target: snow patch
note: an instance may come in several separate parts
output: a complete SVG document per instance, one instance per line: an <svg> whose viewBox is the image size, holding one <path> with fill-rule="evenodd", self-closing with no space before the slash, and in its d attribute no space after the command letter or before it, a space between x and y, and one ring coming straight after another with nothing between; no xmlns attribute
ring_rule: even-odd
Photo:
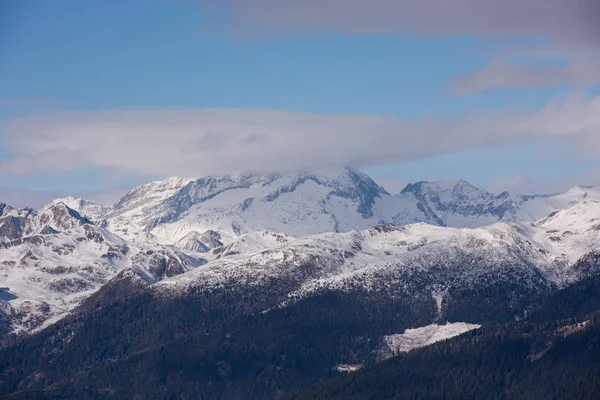
<svg viewBox="0 0 600 400"><path fill-rule="evenodd" d="M445 325L440 325L434 324L419 328L412 329L408 329L402 334L389 335L384 337L385 344L393 354L404 353L419 348L460 335L460 334L480 328L482 325L457 322L455 323L449 323Z"/></svg>
<svg viewBox="0 0 600 400"><path fill-rule="evenodd" d="M360 370L365 366L361 364L340 364L336 365L335 370L342 373L348 373L355 372Z"/></svg>

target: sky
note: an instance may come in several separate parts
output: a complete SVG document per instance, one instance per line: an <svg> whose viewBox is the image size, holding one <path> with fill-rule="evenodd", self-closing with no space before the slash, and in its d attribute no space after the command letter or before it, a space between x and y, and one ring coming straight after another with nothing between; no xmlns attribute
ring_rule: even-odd
<svg viewBox="0 0 600 400"><path fill-rule="evenodd" d="M365 172L394 193L409 182L461 178L495 192L506 190L525 193L562 191L573 185L600 183L600 26L600 3L594 0L327 0L102 0L5 0L0 3L0 202L37 206L61 195L87 196L107 203L134 185L171 176L198 177L211 174L353 167Z"/></svg>

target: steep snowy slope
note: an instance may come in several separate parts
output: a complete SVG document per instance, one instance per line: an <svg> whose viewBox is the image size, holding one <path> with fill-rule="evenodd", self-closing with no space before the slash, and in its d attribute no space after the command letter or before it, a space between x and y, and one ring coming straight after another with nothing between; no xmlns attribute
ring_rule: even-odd
<svg viewBox="0 0 600 400"><path fill-rule="evenodd" d="M534 224L529 233L533 239L551 253L556 255L556 263L562 263L569 266L585 254L600 251L600 201L594 200L586 200L574 204L562 210L553 213Z"/></svg>
<svg viewBox="0 0 600 400"><path fill-rule="evenodd" d="M536 221L545 217L552 213L584 201L595 200L600 202L600 188L595 186L577 186L564 193L553 194L551 195L517 196L516 204L518 208L518 212L515 217L516 220L525 221Z"/></svg>
<svg viewBox="0 0 600 400"><path fill-rule="evenodd" d="M302 172L261 176L240 175L231 177L205 178L192 182L169 200L157 211L156 217L150 228L152 233L164 241L173 242L192 231L201 232L214 230L229 238L255 231L270 231L298 235L350 230L357 227L361 228L378 223L374 204L379 197L389 195L366 176L346 169L341 174L328 176Z"/></svg>
<svg viewBox="0 0 600 400"><path fill-rule="evenodd" d="M174 178L170 178L163 181L158 181L134 188L113 205L102 217L107 221L107 228L113 232L129 240L136 241L146 241L148 238L144 231L147 226L153 222L156 217L156 209L161 207L163 203L167 201L190 182L190 179Z"/></svg>

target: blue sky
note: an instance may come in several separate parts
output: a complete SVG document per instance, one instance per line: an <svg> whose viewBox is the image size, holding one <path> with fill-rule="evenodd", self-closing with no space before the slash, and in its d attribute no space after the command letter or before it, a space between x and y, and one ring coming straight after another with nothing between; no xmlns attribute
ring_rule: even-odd
<svg viewBox="0 0 600 400"><path fill-rule="evenodd" d="M268 19L257 22L243 13L251 0L230 1L225 8L211 1L157 0L141 1L7 0L0 5L0 124L0 159L10 162L20 157L33 166L39 156L13 144L17 133L11 128L15 122L43 116L147 109L160 110L219 108L280 110L323 115L374 115L409 121L448 118L456 122L465 116L496 114L505 112L534 113L552 101L577 95L591 102L598 92L594 74L583 68L566 71L567 66L595 61L596 52L565 53L566 46L553 46L551 40L562 32L521 32L517 35L490 33L462 32L449 25L448 32L412 32L398 21L398 29L379 31L366 25L355 31L337 20L321 21L317 28L303 26L303 21L289 21L296 28L286 32ZM597 157L569 144L573 141L539 140L535 137L474 148L439 150L410 159L388 157L379 164L373 155L358 166L383 181L463 178L484 186L502 177L517 175L548 182L589 174L600 163ZM140 167L115 163L86 163L84 155L81 162L55 169L47 163L37 168L6 168L0 175L0 187L82 193L127 186L180 171L175 169L145 171ZM528 69L506 77L485 75L487 67L500 59ZM212 171L199 163L196 174L192 169L180 170L198 176ZM257 1L256 8L269 7L267 15L275 14L268 0ZM169 141L170 124L158 121L164 132L164 140ZM459 77L466 77L459 92L451 90ZM538 72L549 64L559 67L547 74ZM549 51L549 56L531 56L540 49ZM541 82L536 77L549 75Z"/></svg>

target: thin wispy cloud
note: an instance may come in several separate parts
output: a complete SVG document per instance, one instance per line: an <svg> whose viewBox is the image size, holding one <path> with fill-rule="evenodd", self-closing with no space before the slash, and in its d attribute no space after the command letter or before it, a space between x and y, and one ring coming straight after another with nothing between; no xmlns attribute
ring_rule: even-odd
<svg viewBox="0 0 600 400"><path fill-rule="evenodd" d="M564 65L534 65L526 63L516 63L505 60L496 60L485 67L470 74L457 77L450 82L449 87L450 93L459 95L499 89L513 89L551 87L573 85L581 87L586 87L600 83L600 59L593 59L580 62L575 62Z"/></svg>
<svg viewBox="0 0 600 400"><path fill-rule="evenodd" d="M485 90L596 84L600 82L598 70L600 66L600 1L594 0L421 0L248 0L220 0L210 2L228 14L233 29L246 34L260 32L266 36L273 35L326 32L334 31L353 34L385 34L406 35L436 38L475 36L481 39L514 39L525 38L534 39L536 49L567 49L562 59L569 65L565 67L539 67L515 64L503 59L469 75L460 77L450 84L450 94L466 94ZM593 61L573 62L582 51L595 53L596 57ZM543 63L547 58L540 52L537 56L531 55L532 59Z"/></svg>
<svg viewBox="0 0 600 400"><path fill-rule="evenodd" d="M534 36L560 41L597 43L600 36L600 28L597 23L600 12L600 4L595 0L461 0L455 1L439 0L305 0L221 0L211 2L216 6L230 13L237 28L260 29L276 33L338 30L351 33L394 33L430 36L465 35L473 34L494 36L501 35L521 35Z"/></svg>
<svg viewBox="0 0 600 400"><path fill-rule="evenodd" d="M306 168L335 168L347 165L358 167L407 162L444 153L517 143L526 140L562 139L597 157L600 153L600 97L588 99L572 98L552 101L540 110L528 112L505 111L454 118L430 118L416 121L377 116L351 115L326 115L270 110L231 109L165 110L109 111L66 114L22 119L1 127L0 145L12 156L0 162L0 173L15 174L42 171L65 171L86 167L112 168L142 174L197 176L207 174L221 174L246 171L266 172Z"/></svg>

